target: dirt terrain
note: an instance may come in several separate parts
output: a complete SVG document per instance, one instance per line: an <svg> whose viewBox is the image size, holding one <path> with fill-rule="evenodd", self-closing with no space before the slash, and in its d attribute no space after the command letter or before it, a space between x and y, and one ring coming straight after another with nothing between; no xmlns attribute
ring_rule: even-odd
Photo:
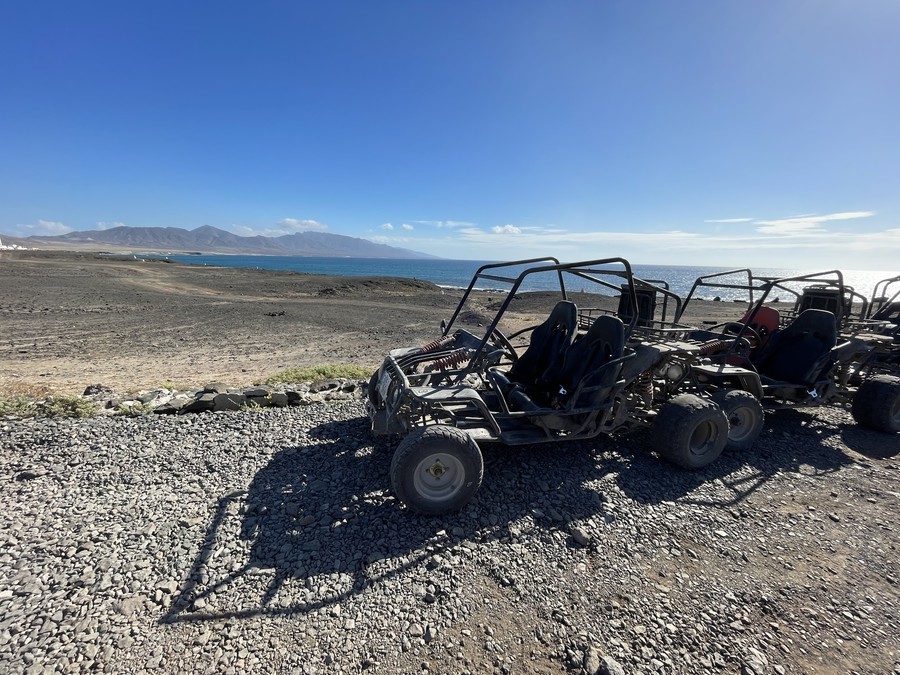
<svg viewBox="0 0 900 675"><path fill-rule="evenodd" d="M329 363L376 364L391 345L437 334L439 318L447 314L455 299L431 284L409 280L355 279L244 269L214 268L80 254L3 253L0 262L0 386L21 383L44 385L54 390L79 394L86 384L98 382L124 390L158 385L164 381L200 385L216 379L239 385L252 383L283 369Z"/></svg>
<svg viewBox="0 0 900 675"><path fill-rule="evenodd" d="M337 277L288 272L196 266L82 252L13 251L0 253L0 387L42 387L58 393L80 394L88 384L104 384L122 392L157 386L167 381L183 386L200 386L214 380L238 386L253 384L283 369L343 362L375 367L390 348L426 343L439 335L439 322L450 317L462 293L419 280L392 278ZM524 294L512 304L505 330L515 330L546 314L547 298ZM501 296L484 292L459 320L474 327L491 319ZM731 320L741 313L731 303L703 303L710 317ZM576 293L574 300L581 306L599 301Z"/></svg>

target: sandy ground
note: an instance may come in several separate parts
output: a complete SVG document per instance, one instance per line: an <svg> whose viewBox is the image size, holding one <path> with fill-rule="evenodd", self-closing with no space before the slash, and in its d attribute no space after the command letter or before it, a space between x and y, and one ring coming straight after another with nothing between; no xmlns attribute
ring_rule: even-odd
<svg viewBox="0 0 900 675"><path fill-rule="evenodd" d="M104 384L122 392L152 387L168 381L187 387L220 380L237 387L255 383L284 369L331 363L357 364L374 368L392 347L424 344L440 335L439 321L450 318L462 292L443 290L425 281L390 278L352 278L260 270L206 267L77 252L32 252L0 252L0 390L41 387L57 393L78 394L89 384ZM513 303L504 330L513 331L546 315L547 298L524 297ZM460 318L474 328L492 318L500 295L481 294ZM739 318L742 309L727 303L702 303L706 315L723 320ZM578 306L598 304L595 298L575 295Z"/></svg>

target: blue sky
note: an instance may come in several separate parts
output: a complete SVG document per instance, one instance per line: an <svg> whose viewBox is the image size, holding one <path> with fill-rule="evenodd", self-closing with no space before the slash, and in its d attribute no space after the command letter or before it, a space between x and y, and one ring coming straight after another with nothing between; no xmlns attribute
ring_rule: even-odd
<svg viewBox="0 0 900 675"><path fill-rule="evenodd" d="M125 225L195 227L207 224L243 234L318 230L360 237L452 258L502 259L551 254L569 260L622 255L637 263L829 267L891 270L900 267L900 5L891 0L680 2L464 2L43 2L6 3L0 28L0 234L48 234Z"/></svg>

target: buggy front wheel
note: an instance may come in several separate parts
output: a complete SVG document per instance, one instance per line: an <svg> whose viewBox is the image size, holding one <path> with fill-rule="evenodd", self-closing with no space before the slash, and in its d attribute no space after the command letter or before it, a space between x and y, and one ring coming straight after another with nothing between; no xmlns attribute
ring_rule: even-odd
<svg viewBox="0 0 900 675"><path fill-rule="evenodd" d="M707 466L719 457L728 439L728 421L725 414L717 404L692 394L680 394L663 405L658 414L653 426L653 439L655 448L663 458L683 468L690 469L698 469Z"/></svg>
<svg viewBox="0 0 900 675"><path fill-rule="evenodd" d="M441 515L458 510L472 498L481 485L483 474L483 459L479 447L469 435L454 426L434 425L414 430L401 442L393 456L390 472L392 486L399 499L412 510L428 515Z"/></svg>

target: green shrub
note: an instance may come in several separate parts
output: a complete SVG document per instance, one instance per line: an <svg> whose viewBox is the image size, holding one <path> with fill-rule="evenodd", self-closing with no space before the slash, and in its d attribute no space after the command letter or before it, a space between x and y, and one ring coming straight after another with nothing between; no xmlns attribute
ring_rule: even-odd
<svg viewBox="0 0 900 675"><path fill-rule="evenodd" d="M372 369L356 365L342 364L328 364L307 368L290 369L269 377L266 381L267 384L286 383L292 383L308 381L314 382L332 379L354 379L359 380L368 379L371 374Z"/></svg>
<svg viewBox="0 0 900 675"><path fill-rule="evenodd" d="M0 417L14 417L18 418L33 417L73 417L80 418L94 416L98 410L96 404L79 396L63 395L52 395L46 387L12 386L0 393Z"/></svg>
<svg viewBox="0 0 900 675"><path fill-rule="evenodd" d="M19 394L11 395L4 395L0 394L0 417L30 417L35 416L35 399L28 396Z"/></svg>
<svg viewBox="0 0 900 675"><path fill-rule="evenodd" d="M36 402L36 416L41 417L63 417L80 418L91 417L97 413L98 409L96 404L81 397L64 395L60 396L50 397Z"/></svg>
<svg viewBox="0 0 900 675"><path fill-rule="evenodd" d="M153 412L154 408L152 405L136 401L128 405L120 404L116 409L115 413L118 415L134 417L148 415Z"/></svg>

